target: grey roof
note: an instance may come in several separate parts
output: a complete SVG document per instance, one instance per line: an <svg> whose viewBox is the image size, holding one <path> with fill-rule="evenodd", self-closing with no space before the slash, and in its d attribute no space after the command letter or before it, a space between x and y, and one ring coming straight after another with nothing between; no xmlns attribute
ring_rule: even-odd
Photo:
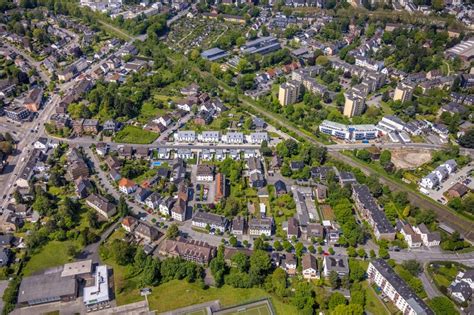
<svg viewBox="0 0 474 315"><path fill-rule="evenodd" d="M45 300L57 299L62 296L75 295L77 288L77 284L74 277L61 277L61 271L58 272L26 277L21 282L18 295L18 303L33 303Z"/></svg>
<svg viewBox="0 0 474 315"><path fill-rule="evenodd" d="M259 229L264 230L271 229L273 225L273 221L272 218L254 218L250 219L248 224L250 229Z"/></svg>
<svg viewBox="0 0 474 315"><path fill-rule="evenodd" d="M369 188L365 185L353 185L353 190L362 206L367 210L375 223L377 230L381 233L393 233L396 231L388 220L384 212L380 210L378 206L370 192Z"/></svg>
<svg viewBox="0 0 474 315"><path fill-rule="evenodd" d="M345 256L337 255L335 256L324 256L324 262L326 267L329 272L334 271L335 271L340 274L343 273L347 274L349 271L348 258Z"/></svg>
<svg viewBox="0 0 474 315"><path fill-rule="evenodd" d="M412 290L393 270L383 259L377 259L371 262L371 263L378 271L394 288L401 297L407 302L417 314L435 314L428 307L423 300L418 297Z"/></svg>
<svg viewBox="0 0 474 315"><path fill-rule="evenodd" d="M200 222L212 225L216 225L225 227L228 223L228 220L223 216L211 213L201 211L197 211L194 215L193 219L192 220L196 222Z"/></svg>
<svg viewBox="0 0 474 315"><path fill-rule="evenodd" d="M450 286L449 290L453 293L460 293L464 298L464 300L469 300L469 299L472 295L472 290L469 284L463 281L462 281Z"/></svg>
<svg viewBox="0 0 474 315"><path fill-rule="evenodd" d="M238 216L239 217L235 217L232 221L232 230L234 230L243 231L244 229L245 222L245 218Z"/></svg>

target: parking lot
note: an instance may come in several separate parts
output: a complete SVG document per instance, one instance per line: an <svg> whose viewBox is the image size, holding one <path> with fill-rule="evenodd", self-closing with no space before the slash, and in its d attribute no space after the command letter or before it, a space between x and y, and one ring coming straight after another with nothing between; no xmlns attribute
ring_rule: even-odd
<svg viewBox="0 0 474 315"><path fill-rule="evenodd" d="M473 178L471 174L474 167L472 163L459 170L452 174L443 182L433 190L427 189L429 192L427 195L431 198L443 204L447 204L447 200L444 196L444 193L456 183L459 182L464 184L474 191L474 182Z"/></svg>

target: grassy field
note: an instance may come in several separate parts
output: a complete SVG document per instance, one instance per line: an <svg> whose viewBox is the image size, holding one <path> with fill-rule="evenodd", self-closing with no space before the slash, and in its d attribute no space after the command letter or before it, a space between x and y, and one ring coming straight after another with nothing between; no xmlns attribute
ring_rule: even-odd
<svg viewBox="0 0 474 315"><path fill-rule="evenodd" d="M118 132L114 139L117 142L125 143L144 144L149 144L156 140L158 136L156 133L151 132L141 129L143 128L132 126L126 126Z"/></svg>
<svg viewBox="0 0 474 315"><path fill-rule="evenodd" d="M261 289L256 288L246 289L239 289L228 286L224 286L221 288L210 288L205 290L195 283L188 283L183 280L174 280L167 283L152 288L152 293L148 297L150 309L155 310L159 313L168 311L192 305L215 300L219 300L223 307L236 305L255 300L260 298L271 297L268 293ZM122 305L139 301L143 299L140 295L139 290L135 288L137 279L133 277L125 278L128 271L126 267L116 265L112 262L106 261L106 263L114 268L115 291L118 305ZM278 314L297 314L296 309L292 306L284 303L276 299L271 300Z"/></svg>
<svg viewBox="0 0 474 315"><path fill-rule="evenodd" d="M41 251L31 257L31 258L27 263L23 271L25 276L41 271L45 269L61 265L70 261L70 258L67 254L67 248L71 245L76 245L79 249L79 243L72 241L66 241L62 242L56 241L51 241L41 249Z"/></svg>
<svg viewBox="0 0 474 315"><path fill-rule="evenodd" d="M138 119L141 123L146 123L152 119L156 118L161 115L165 114L166 111L164 109L160 109L154 106L154 104L150 102L145 102L142 106L140 110L140 113Z"/></svg>
<svg viewBox="0 0 474 315"><path fill-rule="evenodd" d="M455 278L458 273L458 272L462 269L454 264L451 264L450 268L449 268L445 265L440 265L439 268L430 268L430 273L437 286L438 287L445 286L443 287L448 287Z"/></svg>
<svg viewBox="0 0 474 315"><path fill-rule="evenodd" d="M271 296L262 289L255 288L247 289L239 289L228 286L224 286L221 288L210 288L206 290L201 289L197 284L174 280L159 286L152 289L152 293L148 298L150 304L150 308L159 312L163 312L182 307L214 300L219 300L223 307L241 304L261 298ZM277 314L296 314L297 312L295 308L276 299L271 299L276 310ZM178 299L174 298L177 296L181 297ZM138 289L136 293L138 296Z"/></svg>

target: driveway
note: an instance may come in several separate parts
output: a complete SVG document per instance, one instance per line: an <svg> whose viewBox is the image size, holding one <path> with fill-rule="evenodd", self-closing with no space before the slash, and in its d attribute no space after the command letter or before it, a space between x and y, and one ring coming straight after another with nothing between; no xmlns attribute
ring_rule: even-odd
<svg viewBox="0 0 474 315"><path fill-rule="evenodd" d="M0 281L0 311L3 311L4 303L2 298L5 290L8 285L8 281L6 280L2 280L4 281Z"/></svg>
<svg viewBox="0 0 474 315"><path fill-rule="evenodd" d="M426 271L423 271L419 277L422 282L424 288L427 294L429 299L431 299L438 296L439 296L443 295L438 291L433 282L428 276L426 273Z"/></svg>

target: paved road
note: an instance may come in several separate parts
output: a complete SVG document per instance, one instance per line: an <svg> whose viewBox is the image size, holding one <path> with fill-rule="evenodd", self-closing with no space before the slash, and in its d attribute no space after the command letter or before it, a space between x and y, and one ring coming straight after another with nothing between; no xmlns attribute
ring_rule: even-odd
<svg viewBox="0 0 474 315"><path fill-rule="evenodd" d="M426 292L429 299L431 299L435 297L443 295L437 290L437 289L432 281L426 273L424 270L420 275L419 277L422 282L424 288Z"/></svg>

